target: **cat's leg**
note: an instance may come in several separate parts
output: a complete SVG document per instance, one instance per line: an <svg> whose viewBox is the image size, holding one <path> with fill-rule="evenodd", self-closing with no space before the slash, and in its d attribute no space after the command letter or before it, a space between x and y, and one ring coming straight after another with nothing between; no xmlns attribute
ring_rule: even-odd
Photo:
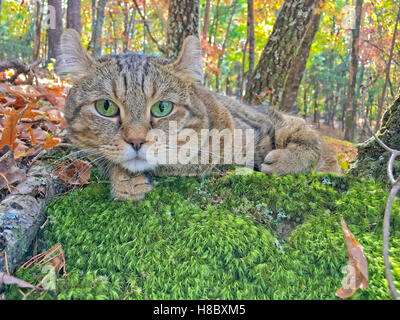
<svg viewBox="0 0 400 320"><path fill-rule="evenodd" d="M307 127L303 119L290 116L285 116L285 121L282 126L281 126L275 130L275 149L271 151L266 155L263 163L260 168L261 171L268 174L274 173L278 175L305 173L310 172L316 165L320 157L321 149L321 144L318 134L313 130Z"/></svg>
<svg viewBox="0 0 400 320"><path fill-rule="evenodd" d="M148 192L151 191L152 187L151 183L148 177L143 174L139 174L135 175L130 173L123 169L118 167L114 167L111 172L111 181L112 187L111 192L114 199L123 201L127 201L131 200L135 201L143 199Z"/></svg>

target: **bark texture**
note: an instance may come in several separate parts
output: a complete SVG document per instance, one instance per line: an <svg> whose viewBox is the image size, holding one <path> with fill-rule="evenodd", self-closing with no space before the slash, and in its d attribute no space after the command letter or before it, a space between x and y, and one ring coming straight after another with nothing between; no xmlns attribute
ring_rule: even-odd
<svg viewBox="0 0 400 320"><path fill-rule="evenodd" d="M51 58L55 59L57 55L60 42L61 35L63 31L62 16L62 0L48 0L48 6L52 6L55 10L55 29L51 25L47 32L48 36L48 57L49 63ZM52 13L52 11L49 12Z"/></svg>
<svg viewBox="0 0 400 320"><path fill-rule="evenodd" d="M249 65L248 74L252 75L254 71L255 61L255 41L254 20L254 4L253 0L248 0L248 4L247 31L247 39L249 46Z"/></svg>
<svg viewBox="0 0 400 320"><path fill-rule="evenodd" d="M50 170L42 164L38 163L29 170L27 179L23 182L19 184L17 190L5 198L0 205L0 271L6 272L5 252L7 253L8 267L12 273L24 260L31 247L39 229L45 220L45 206L52 200L56 194L64 191L64 187L58 182L57 178L51 174Z"/></svg>
<svg viewBox="0 0 400 320"><path fill-rule="evenodd" d="M81 0L68 0L67 13L67 28L71 28L76 30L79 33L81 33L82 26L81 17Z"/></svg>
<svg viewBox="0 0 400 320"><path fill-rule="evenodd" d="M345 139L349 141L353 141L355 137L357 108L356 93L356 81L357 77L358 63L360 48L359 44L361 23L363 0L356 0L355 21L354 27L352 31L352 46L351 59L349 71L348 101L346 116L345 127Z"/></svg>
<svg viewBox="0 0 400 320"><path fill-rule="evenodd" d="M362 176L373 178L384 182L388 182L387 173L387 165L390 155L390 154L381 147L372 136L370 139L358 145L358 156L354 162L350 166L349 173ZM387 109L382 118L382 125L377 135L386 145L394 149L400 150L400 96L398 96L394 103ZM394 166L395 172L395 176L399 176L400 172L400 160L396 160Z"/></svg>
<svg viewBox="0 0 400 320"><path fill-rule="evenodd" d="M249 78L244 101L254 104L260 104L267 98L271 105L278 105L281 99L286 77L301 46L305 33L319 3L319 0L302 0L296 1L286 0L281 7L279 14L272 33L264 49L259 62L254 72Z"/></svg>
<svg viewBox="0 0 400 320"><path fill-rule="evenodd" d="M303 77L310 51L313 40L318 29L321 18L321 13L319 12L313 15L313 17L308 27L301 46L295 59L294 60L293 65L290 71L287 76L285 84L279 109L286 112L291 112L297 100L298 91Z"/></svg>
<svg viewBox="0 0 400 320"><path fill-rule="evenodd" d="M97 3L96 13L92 28L92 36L90 44L88 49L91 50L93 55L96 56L100 56L101 54L101 43L102 31L104 20L105 9L107 2L107 0L99 0L98 5Z"/></svg>
<svg viewBox="0 0 400 320"><path fill-rule="evenodd" d="M200 14L199 10L200 0L170 0L169 14L168 19L168 28L167 51L167 56L172 59L176 59L178 57L184 40L187 36L192 35L199 37L199 18Z"/></svg>

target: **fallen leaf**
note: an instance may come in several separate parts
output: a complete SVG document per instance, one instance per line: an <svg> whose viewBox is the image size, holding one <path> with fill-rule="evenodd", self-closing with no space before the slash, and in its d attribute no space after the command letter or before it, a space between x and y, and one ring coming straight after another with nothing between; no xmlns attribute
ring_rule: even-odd
<svg viewBox="0 0 400 320"><path fill-rule="evenodd" d="M49 149L53 148L58 145L61 141L61 139L57 138L55 138L51 136L46 138L45 143L42 148L45 149Z"/></svg>
<svg viewBox="0 0 400 320"><path fill-rule="evenodd" d="M7 181L0 179L0 190L8 186L21 181L25 180L26 176L26 170L18 167L16 162L14 158L14 151L9 149L11 148L7 145L0 151L0 172L6 177Z"/></svg>
<svg viewBox="0 0 400 320"><path fill-rule="evenodd" d="M368 263L366 258L363 252L363 248L356 240L351 232L348 228L342 216L341 217L341 223L344 235L348 253L349 261L347 267L347 275L342 287L336 291L336 296L345 299L351 297L359 288L366 289L368 286Z"/></svg>
<svg viewBox="0 0 400 320"><path fill-rule="evenodd" d="M5 284L6 285L16 285L21 288L28 288L37 290L42 291L43 289L39 287L33 285L20 279L9 275L3 272L0 272L0 287Z"/></svg>
<svg viewBox="0 0 400 320"><path fill-rule="evenodd" d="M68 163L62 163L59 169L53 173L65 182L70 185L82 185L87 184L90 178L91 164L87 162L81 161L83 160L74 159L71 163L67 164Z"/></svg>
<svg viewBox="0 0 400 320"><path fill-rule="evenodd" d="M13 151L14 150L16 149L17 145L15 141L17 137L17 125L22 115L18 110L11 110L11 111L6 114L8 114L3 132L0 141L0 149L2 149L5 145L9 145Z"/></svg>

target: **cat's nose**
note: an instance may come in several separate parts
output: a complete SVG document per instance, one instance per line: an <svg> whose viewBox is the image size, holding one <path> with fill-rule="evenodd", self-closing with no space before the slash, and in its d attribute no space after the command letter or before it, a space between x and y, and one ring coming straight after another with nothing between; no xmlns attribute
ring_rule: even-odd
<svg viewBox="0 0 400 320"><path fill-rule="evenodd" d="M131 139L129 142L132 146L134 149L134 150L138 151L142 146L145 142L145 139Z"/></svg>

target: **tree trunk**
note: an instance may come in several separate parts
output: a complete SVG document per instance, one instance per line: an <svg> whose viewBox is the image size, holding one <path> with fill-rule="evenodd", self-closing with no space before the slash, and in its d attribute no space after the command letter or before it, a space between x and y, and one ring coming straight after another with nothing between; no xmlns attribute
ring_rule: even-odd
<svg viewBox="0 0 400 320"><path fill-rule="evenodd" d="M285 0L281 8L272 33L264 49L259 62L253 74L249 76L245 97L245 101L255 104L260 104L267 98L272 106L280 104L282 93L287 75L293 64L295 58L301 45L308 26L315 12L320 0L301 0L294 2L291 0Z"/></svg>
<svg viewBox="0 0 400 320"><path fill-rule="evenodd" d="M49 28L47 32L48 36L48 63L53 58L55 59L57 55L60 41L61 35L63 31L62 18L62 0L48 0L48 4L50 13L55 15L55 25L51 25L53 21L50 21ZM50 18L51 20L51 14Z"/></svg>
<svg viewBox="0 0 400 320"><path fill-rule="evenodd" d="M170 0L168 23L167 53L167 56L172 59L176 59L178 57L184 40L187 36L192 35L199 37L199 15L200 17L199 8L200 0Z"/></svg>
<svg viewBox="0 0 400 320"><path fill-rule="evenodd" d="M67 28L71 28L76 30L79 33L81 33L82 26L81 17L81 0L68 0L67 13Z"/></svg>
<svg viewBox="0 0 400 320"><path fill-rule="evenodd" d="M203 32L203 39L207 39L208 27L209 22L209 18L210 8L211 0L207 0L206 3L204 19Z"/></svg>
<svg viewBox="0 0 400 320"><path fill-rule="evenodd" d="M391 65L393 57L393 53L396 40L397 33L399 20L400 18L400 7L399 9L395 25L395 27L392 40L390 52L389 59L386 66L386 76L381 98L379 105L377 123L376 121L375 131L376 133L379 129L382 115L383 107L385 100L388 83L390 82L390 73Z"/></svg>
<svg viewBox="0 0 400 320"><path fill-rule="evenodd" d="M252 75L254 71L255 61L255 42L254 21L254 4L253 0L248 0L248 6L247 27L247 40L249 44L249 64L248 75Z"/></svg>
<svg viewBox="0 0 400 320"><path fill-rule="evenodd" d="M226 44L228 40L229 36L229 32L232 24L233 18L235 14L238 2L238 0L234 0L232 6L230 19L227 27L225 37L222 46L221 50L224 52L225 52ZM219 55L218 60L217 66L220 71L222 64L224 56L224 53L223 55ZM216 85L216 90L219 91L220 84L220 80L218 75L217 74Z"/></svg>
<svg viewBox="0 0 400 320"><path fill-rule="evenodd" d="M297 100L298 91L303 77L310 51L313 40L318 29L321 18L321 13L317 12L313 17L308 27L301 46L295 59L293 62L293 66L287 76L282 96L282 101L280 104L279 109L286 112L291 112L293 107Z"/></svg>
<svg viewBox="0 0 400 320"><path fill-rule="evenodd" d="M93 18L92 34L92 38L88 49L91 50L93 55L96 56L100 56L101 54L101 45L102 29L104 21L105 8L107 3L107 0L99 0L96 11L95 9L94 11L96 12L94 17ZM95 1L93 1L92 3L92 7L94 10L93 3L95 6Z"/></svg>
<svg viewBox="0 0 400 320"><path fill-rule="evenodd" d="M40 1L36 1L35 25L34 37L33 48L33 56L34 60L38 59L40 53L41 39L42 24L43 16L42 10L43 6L44 3Z"/></svg>
<svg viewBox="0 0 400 320"><path fill-rule="evenodd" d="M350 166L349 173L379 180L384 182L388 182L386 173L388 160L389 160L390 154L380 147L373 137L372 137L363 143L358 145L358 156L354 162ZM398 96L394 103L387 109L382 118L382 125L377 135L385 144L394 149L400 150L400 96ZM400 159L395 161L395 176L400 175Z"/></svg>
<svg viewBox="0 0 400 320"><path fill-rule="evenodd" d="M356 93L356 84L358 64L359 54L360 49L359 45L361 22L362 14L363 0L356 0L355 20L355 24L352 33L352 44L351 61L349 71L348 99L348 103L347 107L345 125L345 140L353 141L355 137L356 125L357 104Z"/></svg>

